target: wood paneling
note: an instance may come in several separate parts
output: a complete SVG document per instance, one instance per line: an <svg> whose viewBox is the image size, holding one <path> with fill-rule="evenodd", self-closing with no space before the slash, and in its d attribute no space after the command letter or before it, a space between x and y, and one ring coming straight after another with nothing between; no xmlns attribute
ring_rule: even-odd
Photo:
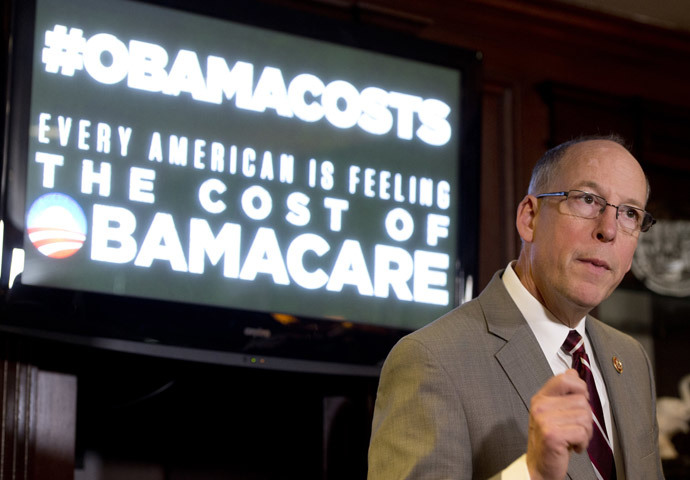
<svg viewBox="0 0 690 480"><path fill-rule="evenodd" d="M68 480L74 477L74 456L76 413L76 377L40 369L29 361L32 345L23 340L3 335L0 339L0 398L2 402L0 438L0 480Z"/></svg>
<svg viewBox="0 0 690 480"><path fill-rule="evenodd" d="M516 106L514 87L508 84L486 82L483 89L482 118L482 152L479 254L479 286L484 287L497 269L504 268L508 261L516 257L518 242L514 224L513 206L516 198L515 180L514 176L516 160L515 138L516 134L514 121Z"/></svg>

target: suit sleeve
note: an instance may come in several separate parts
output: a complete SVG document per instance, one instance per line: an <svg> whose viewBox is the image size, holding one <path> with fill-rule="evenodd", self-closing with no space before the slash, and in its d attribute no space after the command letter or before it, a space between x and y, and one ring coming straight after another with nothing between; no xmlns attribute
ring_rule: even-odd
<svg viewBox="0 0 690 480"><path fill-rule="evenodd" d="M415 339L404 338L392 350L383 367L376 400L369 453L369 480L388 480L411 479L419 480L466 479L473 478L471 441L462 401L462 396L457 386L457 379L453 379L428 349ZM528 478L519 475L515 478L515 472L525 471L514 465L491 479Z"/></svg>
<svg viewBox="0 0 690 480"><path fill-rule="evenodd" d="M376 400L369 451L369 480L431 479L472 478L470 439L460 397L446 371L424 346L414 339L404 338L392 350L383 367Z"/></svg>

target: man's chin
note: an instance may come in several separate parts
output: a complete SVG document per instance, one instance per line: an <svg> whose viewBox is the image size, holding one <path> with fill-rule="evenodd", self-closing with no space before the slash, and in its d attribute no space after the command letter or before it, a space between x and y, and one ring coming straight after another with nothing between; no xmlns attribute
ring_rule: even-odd
<svg viewBox="0 0 690 480"><path fill-rule="evenodd" d="M599 287L592 285L587 285L586 288L580 288L570 298L573 303L582 311L588 312L597 307L602 302L609 297L613 290L610 286Z"/></svg>

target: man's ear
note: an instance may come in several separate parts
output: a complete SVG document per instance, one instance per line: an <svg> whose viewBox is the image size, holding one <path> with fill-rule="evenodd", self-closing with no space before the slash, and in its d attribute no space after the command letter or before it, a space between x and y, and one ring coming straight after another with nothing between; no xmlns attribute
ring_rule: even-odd
<svg viewBox="0 0 690 480"><path fill-rule="evenodd" d="M527 194L518 205L516 217L516 226L519 234L522 240L529 243L533 241L538 207L538 200L535 196Z"/></svg>

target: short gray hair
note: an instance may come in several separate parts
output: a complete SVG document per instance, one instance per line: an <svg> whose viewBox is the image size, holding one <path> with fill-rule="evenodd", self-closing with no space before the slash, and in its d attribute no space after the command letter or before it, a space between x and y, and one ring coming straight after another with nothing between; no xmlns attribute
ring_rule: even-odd
<svg viewBox="0 0 690 480"><path fill-rule="evenodd" d="M528 194L535 195L541 193L546 193L545 190L550 187L551 183L555 177L561 162L564 158L569 148L577 144L589 141L602 140L612 141L620 145L630 152L630 149L623 138L615 133L608 135L597 135L581 136L558 145L548 150L537 162L533 170L528 190ZM647 183L647 198L649 195L649 183L645 176Z"/></svg>

